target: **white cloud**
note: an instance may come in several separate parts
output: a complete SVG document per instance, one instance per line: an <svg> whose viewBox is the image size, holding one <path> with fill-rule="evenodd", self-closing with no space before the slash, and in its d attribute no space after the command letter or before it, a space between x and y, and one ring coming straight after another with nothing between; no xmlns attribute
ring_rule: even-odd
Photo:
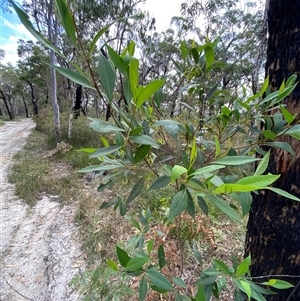
<svg viewBox="0 0 300 301"><path fill-rule="evenodd" d="M2 27L2 32L0 39L0 48L4 50L5 52L5 57L2 63L10 63L14 65L16 64L16 62L19 58L17 54L17 50L18 44L19 39L30 40L34 40L35 42L35 39L27 30L22 24L14 24L9 21L5 18L1 16L0 15L0 20ZM4 36L3 32L5 32Z"/></svg>
<svg viewBox="0 0 300 301"><path fill-rule="evenodd" d="M184 1L180 0L147 0L146 3L141 5L142 8L144 8L149 11L151 17L154 17L156 20L156 27L158 32L165 30L170 26L171 19L172 17L180 15L180 4Z"/></svg>

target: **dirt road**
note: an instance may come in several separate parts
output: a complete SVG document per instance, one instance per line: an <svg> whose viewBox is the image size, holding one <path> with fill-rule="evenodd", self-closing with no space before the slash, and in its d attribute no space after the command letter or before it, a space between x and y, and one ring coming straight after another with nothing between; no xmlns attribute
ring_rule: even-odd
<svg viewBox="0 0 300 301"><path fill-rule="evenodd" d="M67 285L73 277L79 272L79 268L83 266L82 256L79 246L77 229L73 223L75 209L67 206L62 207L56 202L46 196L39 200L36 206L30 210L26 204L14 197L14 187L6 181L6 177L8 169L11 163L13 154L20 150L25 143L26 138L35 126L32 120L27 119L19 122L10 122L0 128L0 178L1 182L0 189L0 301L16 301L23 300L46 301L74 301L81 300L80 296Z"/></svg>

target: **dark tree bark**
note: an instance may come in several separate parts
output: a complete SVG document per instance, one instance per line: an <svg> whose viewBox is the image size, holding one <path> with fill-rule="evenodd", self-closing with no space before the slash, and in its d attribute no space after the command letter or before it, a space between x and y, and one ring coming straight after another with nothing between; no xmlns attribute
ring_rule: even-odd
<svg viewBox="0 0 300 301"><path fill-rule="evenodd" d="M14 118L13 111L12 113L9 107L8 102L8 101L2 90L0 90L0 98L3 99L4 103L5 106L10 119L11 120L15 119Z"/></svg>
<svg viewBox="0 0 300 301"><path fill-rule="evenodd" d="M74 119L77 119L80 115L81 110L85 116L85 111L82 105L82 85L77 84L76 89L76 95L74 105L72 109L74 115Z"/></svg>
<svg viewBox="0 0 300 301"><path fill-rule="evenodd" d="M300 301L300 207L298 202L292 201L268 191L262 191L254 196L247 227L246 246L246 255L250 254L252 259L251 277L265 276L258 281L265 281L270 278L279 278L295 285L295 289L283 290L278 290L278 295L268 296L267 301ZM272 91L279 89L283 80L293 74L299 75L297 81L299 81L300 63L300 21L298 13L300 9L300 1L290 0L269 0L268 23L269 36L267 52L266 73L270 78L270 87ZM267 172L281 175L280 179L273 185L295 195L300 198L300 142L290 137L285 137L283 141L289 142L295 153L294 158L285 151L272 149L270 163ZM293 113L299 113L296 122L300 119L300 84L285 101L287 109ZM267 275L282 275L279 277L271 277ZM284 275L297 276L299 277L289 277Z"/></svg>
<svg viewBox="0 0 300 301"><path fill-rule="evenodd" d="M22 99L24 106L25 112L27 119L29 117L27 105L24 97L22 97Z"/></svg>

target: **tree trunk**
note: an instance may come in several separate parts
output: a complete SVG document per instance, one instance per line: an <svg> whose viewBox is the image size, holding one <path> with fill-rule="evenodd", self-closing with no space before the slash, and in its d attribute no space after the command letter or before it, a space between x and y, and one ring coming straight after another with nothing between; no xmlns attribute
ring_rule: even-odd
<svg viewBox="0 0 300 301"><path fill-rule="evenodd" d="M61 142L61 136L60 117L59 106L57 100L57 86L56 73L54 69L55 68L50 68L51 80L51 101L54 115L54 119L55 133L57 143ZM50 0L48 10L49 8L48 15L48 32L49 40L56 46L57 42L58 32L58 26L57 22L55 22L54 27L54 35L52 34L53 16L53 0ZM50 50L50 62L52 66L56 66L56 59L55 54L53 50Z"/></svg>
<svg viewBox="0 0 300 301"><path fill-rule="evenodd" d="M33 107L33 111L35 115L38 115L38 105L35 98L34 88L32 83L26 80L26 81L30 87L31 93L31 100Z"/></svg>
<svg viewBox="0 0 300 301"><path fill-rule="evenodd" d="M259 90L259 77L263 64L263 62L266 50L267 42L267 24L268 20L267 16L269 5L270 0L266 0L265 4L264 21L262 29L260 35L260 40L259 42L257 54L255 60L255 66L254 70L252 74L252 90L253 94L256 94Z"/></svg>
<svg viewBox="0 0 300 301"><path fill-rule="evenodd" d="M293 284L296 288L285 290L277 290L278 295L273 295L265 298L269 301L300 301L300 207L298 202L292 201L268 191L262 191L254 196L247 227L246 246L245 245L246 255L250 254L252 259L251 273L252 277L266 276L257 280L263 282L270 278L279 278ZM297 13L300 9L300 1L289 0L285 1L277 0L269 0L268 23L269 36L267 52L266 73L270 78L270 87L272 91L279 89L283 80L293 74L297 74L299 82L300 62L300 44L299 17ZM274 186L283 189L300 198L300 142L292 138L286 136L283 141L289 142L295 153L294 157L281 150L272 149L270 163L267 172L282 175ZM298 85L292 94L285 101L287 109L292 113L298 113L297 121L299 120L300 104L300 85Z"/></svg>
<svg viewBox="0 0 300 301"><path fill-rule="evenodd" d="M24 97L22 97L23 104L24 104L25 112L27 119L29 117L27 105Z"/></svg>
<svg viewBox="0 0 300 301"><path fill-rule="evenodd" d="M0 90L0 94L1 94L0 98L3 99L4 103L5 106L10 119L11 120L13 120L14 119L13 114L12 114L8 105L8 103L4 94L3 91Z"/></svg>

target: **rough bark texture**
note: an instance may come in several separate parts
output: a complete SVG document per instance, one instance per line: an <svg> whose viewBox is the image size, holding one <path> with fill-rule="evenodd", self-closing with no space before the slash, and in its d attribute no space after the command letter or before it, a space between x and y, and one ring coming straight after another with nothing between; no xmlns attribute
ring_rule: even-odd
<svg viewBox="0 0 300 301"><path fill-rule="evenodd" d="M251 273L252 277L272 275L281 275L280 279L288 281L295 285L295 289L280 290L277 295L266 297L270 301L300 301L300 208L298 203L277 195L268 191L261 191L258 195L254 195L253 203L249 217L246 241L246 255L251 254L252 260ZM300 1L290 0L285 1L277 0L269 0L268 23L269 37L267 53L266 74L270 76L271 90L278 90L283 80L293 74L297 74L299 82L300 62L300 21L298 13L300 9ZM295 158L281 150L272 150L268 172L281 175L275 186L280 188L300 197L300 143L294 139L285 137L283 141L290 143L295 153ZM291 96L284 101L291 113L300 113L300 85L298 85ZM258 280L263 281L273 277L266 277ZM288 277L282 275L294 275L299 277Z"/></svg>

